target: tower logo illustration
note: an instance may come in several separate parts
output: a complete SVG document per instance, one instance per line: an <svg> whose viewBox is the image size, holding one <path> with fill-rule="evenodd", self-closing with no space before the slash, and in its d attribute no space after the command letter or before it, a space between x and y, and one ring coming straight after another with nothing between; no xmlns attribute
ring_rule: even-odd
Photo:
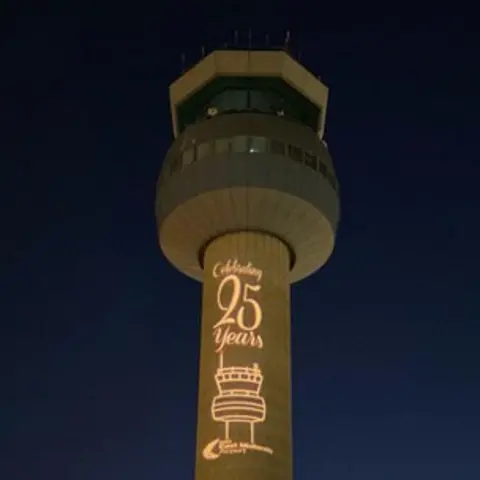
<svg viewBox="0 0 480 480"><path fill-rule="evenodd" d="M273 454L273 449L256 443L255 428L266 420L267 412L267 405L261 393L264 378L258 362L247 366L241 365L225 365L225 351L232 346L256 349L263 349L263 338L256 332L261 325L263 314L261 306L251 293L261 291L261 280L263 272L250 264L241 265L236 261L229 260L226 264L216 264L212 272L215 278L222 278L217 288L217 305L223 316L213 327L213 336L218 358L218 367L214 375L218 393L213 399L211 405L211 417L214 422L224 423L223 436L208 443L203 450L203 457L208 460L214 460L225 454L243 454L252 450ZM237 424L248 425L248 438L237 438L231 426ZM247 283L238 275L255 277L256 284ZM230 299L224 303L225 290L229 285ZM251 313L246 314L246 307L251 308Z"/></svg>

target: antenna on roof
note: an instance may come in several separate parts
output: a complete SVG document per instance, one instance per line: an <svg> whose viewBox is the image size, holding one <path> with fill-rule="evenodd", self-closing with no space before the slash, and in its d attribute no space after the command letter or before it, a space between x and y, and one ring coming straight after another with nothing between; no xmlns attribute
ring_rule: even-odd
<svg viewBox="0 0 480 480"><path fill-rule="evenodd" d="M205 57L205 46L202 45L201 50L201 54L202 58Z"/></svg>
<svg viewBox="0 0 480 480"><path fill-rule="evenodd" d="M290 31L288 30L287 29L286 33L284 46L285 50L288 50L290 39Z"/></svg>
<svg viewBox="0 0 480 480"><path fill-rule="evenodd" d="M238 32L236 29L234 32L234 46L238 46L239 37Z"/></svg>
<svg viewBox="0 0 480 480"><path fill-rule="evenodd" d="M252 37L252 33L250 28L248 31L248 48L251 49Z"/></svg>
<svg viewBox="0 0 480 480"><path fill-rule="evenodd" d="M265 40L266 46L269 46L269 34L267 34L269 33L265 34Z"/></svg>

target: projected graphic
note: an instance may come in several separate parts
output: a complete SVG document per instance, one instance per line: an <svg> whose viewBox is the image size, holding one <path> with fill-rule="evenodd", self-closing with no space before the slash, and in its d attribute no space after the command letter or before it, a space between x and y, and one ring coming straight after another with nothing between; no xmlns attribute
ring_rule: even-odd
<svg viewBox="0 0 480 480"><path fill-rule="evenodd" d="M216 278L221 279L217 289L217 305L222 317L213 325L213 336L218 358L218 367L215 374L215 381L218 393L213 399L211 406L211 416L214 421L224 424L223 438L218 438L209 443L203 450L204 459L214 460L225 454L242 454L253 450L273 454L272 448L256 444L255 431L257 425L266 421L267 407L265 400L260 394L264 377L258 364L244 365L225 365L225 352L231 346L260 349L264 346L263 339L257 332L262 322L263 312L258 300L254 298L255 293L260 292L263 272L253 266L250 262L246 265L241 265L235 260L230 260L224 264L219 263L214 266L212 274ZM248 425L248 438L239 438L239 432L235 428L236 424ZM250 282L246 281L241 277L247 277Z"/></svg>

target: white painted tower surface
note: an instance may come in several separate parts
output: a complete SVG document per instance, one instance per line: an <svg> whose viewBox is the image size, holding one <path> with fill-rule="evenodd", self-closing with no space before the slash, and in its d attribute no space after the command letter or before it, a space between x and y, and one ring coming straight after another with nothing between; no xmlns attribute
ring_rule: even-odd
<svg viewBox="0 0 480 480"><path fill-rule="evenodd" d="M333 250L339 215L339 191L331 157L323 139L329 90L324 84L284 51L254 51L224 50L211 53L170 86L171 113L175 140L165 158L157 187L156 213L160 245L165 256L182 273L203 283L201 356L200 361L196 464L196 480L290 480L292 476L290 341L290 284L311 275L327 261Z"/></svg>

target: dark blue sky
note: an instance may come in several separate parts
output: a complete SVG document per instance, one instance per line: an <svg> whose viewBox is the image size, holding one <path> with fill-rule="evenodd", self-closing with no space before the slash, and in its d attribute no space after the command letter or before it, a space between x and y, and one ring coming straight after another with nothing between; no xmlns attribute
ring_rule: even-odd
<svg viewBox="0 0 480 480"><path fill-rule="evenodd" d="M135 18L135 12L113 12L109 21L91 11L89 17L20 17L3 20L0 112L2 243L0 315L4 389L0 399L0 477L5 480L157 480L193 478L200 298L200 285L183 277L162 258L156 241L154 210L155 182L164 154L172 139L167 88L180 72L180 54L185 49L190 60L198 59L202 42L211 48L226 40L236 26L252 25L254 38L261 39L269 17L271 38L281 40L288 15L271 9L237 16L228 6L222 11L185 4L183 8L145 19ZM462 33L460 22L440 18L401 29L398 21L375 26L372 19L344 22L305 11L291 21L293 43L309 68L321 76L331 89L326 134L341 186L343 214L335 254L324 270L293 288L293 340L295 468L296 480L424 480L478 480L480 476L480 368L479 191L479 66L474 34Z"/></svg>

